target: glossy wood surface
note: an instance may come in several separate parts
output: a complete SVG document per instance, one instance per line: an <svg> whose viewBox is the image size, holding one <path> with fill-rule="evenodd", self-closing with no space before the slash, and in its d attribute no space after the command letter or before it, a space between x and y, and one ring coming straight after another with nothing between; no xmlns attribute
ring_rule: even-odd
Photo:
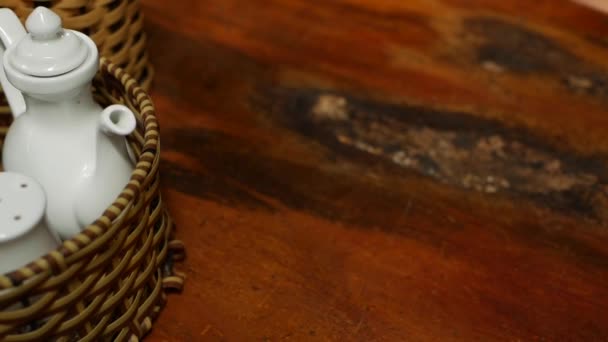
<svg viewBox="0 0 608 342"><path fill-rule="evenodd" d="M608 19L599 13L565 0L228 0L180 1L142 0L150 53L157 72L152 95L161 117L164 196L178 225L178 237L188 245L188 258L179 268L188 275L184 293L171 296L148 341L608 341L608 178L606 172L608 144Z"/></svg>

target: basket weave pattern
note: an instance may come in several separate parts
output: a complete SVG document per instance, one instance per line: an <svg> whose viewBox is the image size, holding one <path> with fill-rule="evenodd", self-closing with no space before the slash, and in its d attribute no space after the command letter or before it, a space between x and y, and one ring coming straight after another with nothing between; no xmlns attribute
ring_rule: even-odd
<svg viewBox="0 0 608 342"><path fill-rule="evenodd" d="M120 67L137 80L144 90L148 90L151 83L154 71L148 61L146 46L146 37L143 27L143 18L138 0L0 0L0 8L11 8L23 22L36 6L47 6L61 17L65 28L77 30L90 36L96 43L102 56L106 56L113 63ZM0 121L6 118L10 112L0 86Z"/></svg>
<svg viewBox="0 0 608 342"><path fill-rule="evenodd" d="M13 341L66 341L79 340L98 341L102 340L125 341L138 340L150 330L153 321L164 304L167 290L181 290L183 277L172 270L173 262L182 258L184 250L181 242L172 239L173 223L162 202L159 186L159 131L153 105L146 93L121 69L102 57L100 70L94 84L96 98L101 104L121 103L131 108L137 117L137 128L129 138L129 143L137 158L137 164L129 182L117 199L101 217L80 234L64 242L60 248L21 269L0 277L0 340Z"/></svg>

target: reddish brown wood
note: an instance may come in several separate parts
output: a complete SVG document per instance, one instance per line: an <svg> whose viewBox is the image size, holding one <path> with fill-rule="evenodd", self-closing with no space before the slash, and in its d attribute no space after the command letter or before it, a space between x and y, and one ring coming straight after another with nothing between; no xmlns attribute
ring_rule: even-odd
<svg viewBox="0 0 608 342"><path fill-rule="evenodd" d="M606 176L608 113L608 21L601 14L568 1L396 0L247 0L167 1L143 0L151 57L158 71L152 96L161 116L165 196L178 227L178 237L188 245L188 257L181 268L189 277L183 294L171 296L149 339L153 341L330 340L341 341L608 340L608 180Z"/></svg>

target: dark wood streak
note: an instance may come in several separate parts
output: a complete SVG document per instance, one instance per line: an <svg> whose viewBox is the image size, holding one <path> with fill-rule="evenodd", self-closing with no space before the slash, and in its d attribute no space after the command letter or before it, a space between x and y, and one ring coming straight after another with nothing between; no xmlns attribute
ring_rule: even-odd
<svg viewBox="0 0 608 342"><path fill-rule="evenodd" d="M495 18L479 17L473 17L465 19L463 26L466 34L471 34L476 38L471 38L476 50L476 62L487 66L489 62L496 67L507 70L515 74L526 75L534 75L545 74L553 77L556 83L560 83L568 89L576 93L594 96L604 100L608 99L608 70L592 62L587 61L568 50L568 48L543 34L522 26ZM465 50L471 48L466 46Z"/></svg>
<svg viewBox="0 0 608 342"><path fill-rule="evenodd" d="M197 197L201 199L215 201L222 204L260 210L267 209L273 209L267 203L227 180L209 172L192 170L185 168L179 164L166 160L162 168L163 172L162 179L178 191Z"/></svg>
<svg viewBox="0 0 608 342"><path fill-rule="evenodd" d="M472 114L437 110L430 108L403 105L391 105L354 98L347 95L311 90L283 89L273 89L255 100L262 104L280 98L279 102L271 105L275 116L297 132L317 140L344 155L344 147L357 150L369 155L372 161L386 161L404 168L413 170L444 183L489 194L505 193L534 200L539 204L564 212L583 215L603 222L608 219L607 204L608 180L604 172L606 165L604 158L582 158L573 153L548 144L523 128L509 128L496 121L482 119Z"/></svg>
<svg viewBox="0 0 608 342"><path fill-rule="evenodd" d="M475 17L464 20L464 29L482 39L480 46L477 49L477 62L492 61L512 72L526 74L556 72L565 71L564 68L571 69L576 65L582 63L579 59L565 48L541 33L533 31L523 26L497 19L485 17Z"/></svg>

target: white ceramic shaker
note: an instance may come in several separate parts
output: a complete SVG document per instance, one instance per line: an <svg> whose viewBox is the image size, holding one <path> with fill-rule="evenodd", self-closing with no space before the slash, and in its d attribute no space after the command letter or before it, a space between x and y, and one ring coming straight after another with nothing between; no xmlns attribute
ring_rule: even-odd
<svg viewBox="0 0 608 342"><path fill-rule="evenodd" d="M46 205L46 199L42 187L34 180L24 175L8 172L0 172L0 274L4 274L17 269L31 262L57 248L61 244L58 236L48 229L44 222L44 216Z"/></svg>

